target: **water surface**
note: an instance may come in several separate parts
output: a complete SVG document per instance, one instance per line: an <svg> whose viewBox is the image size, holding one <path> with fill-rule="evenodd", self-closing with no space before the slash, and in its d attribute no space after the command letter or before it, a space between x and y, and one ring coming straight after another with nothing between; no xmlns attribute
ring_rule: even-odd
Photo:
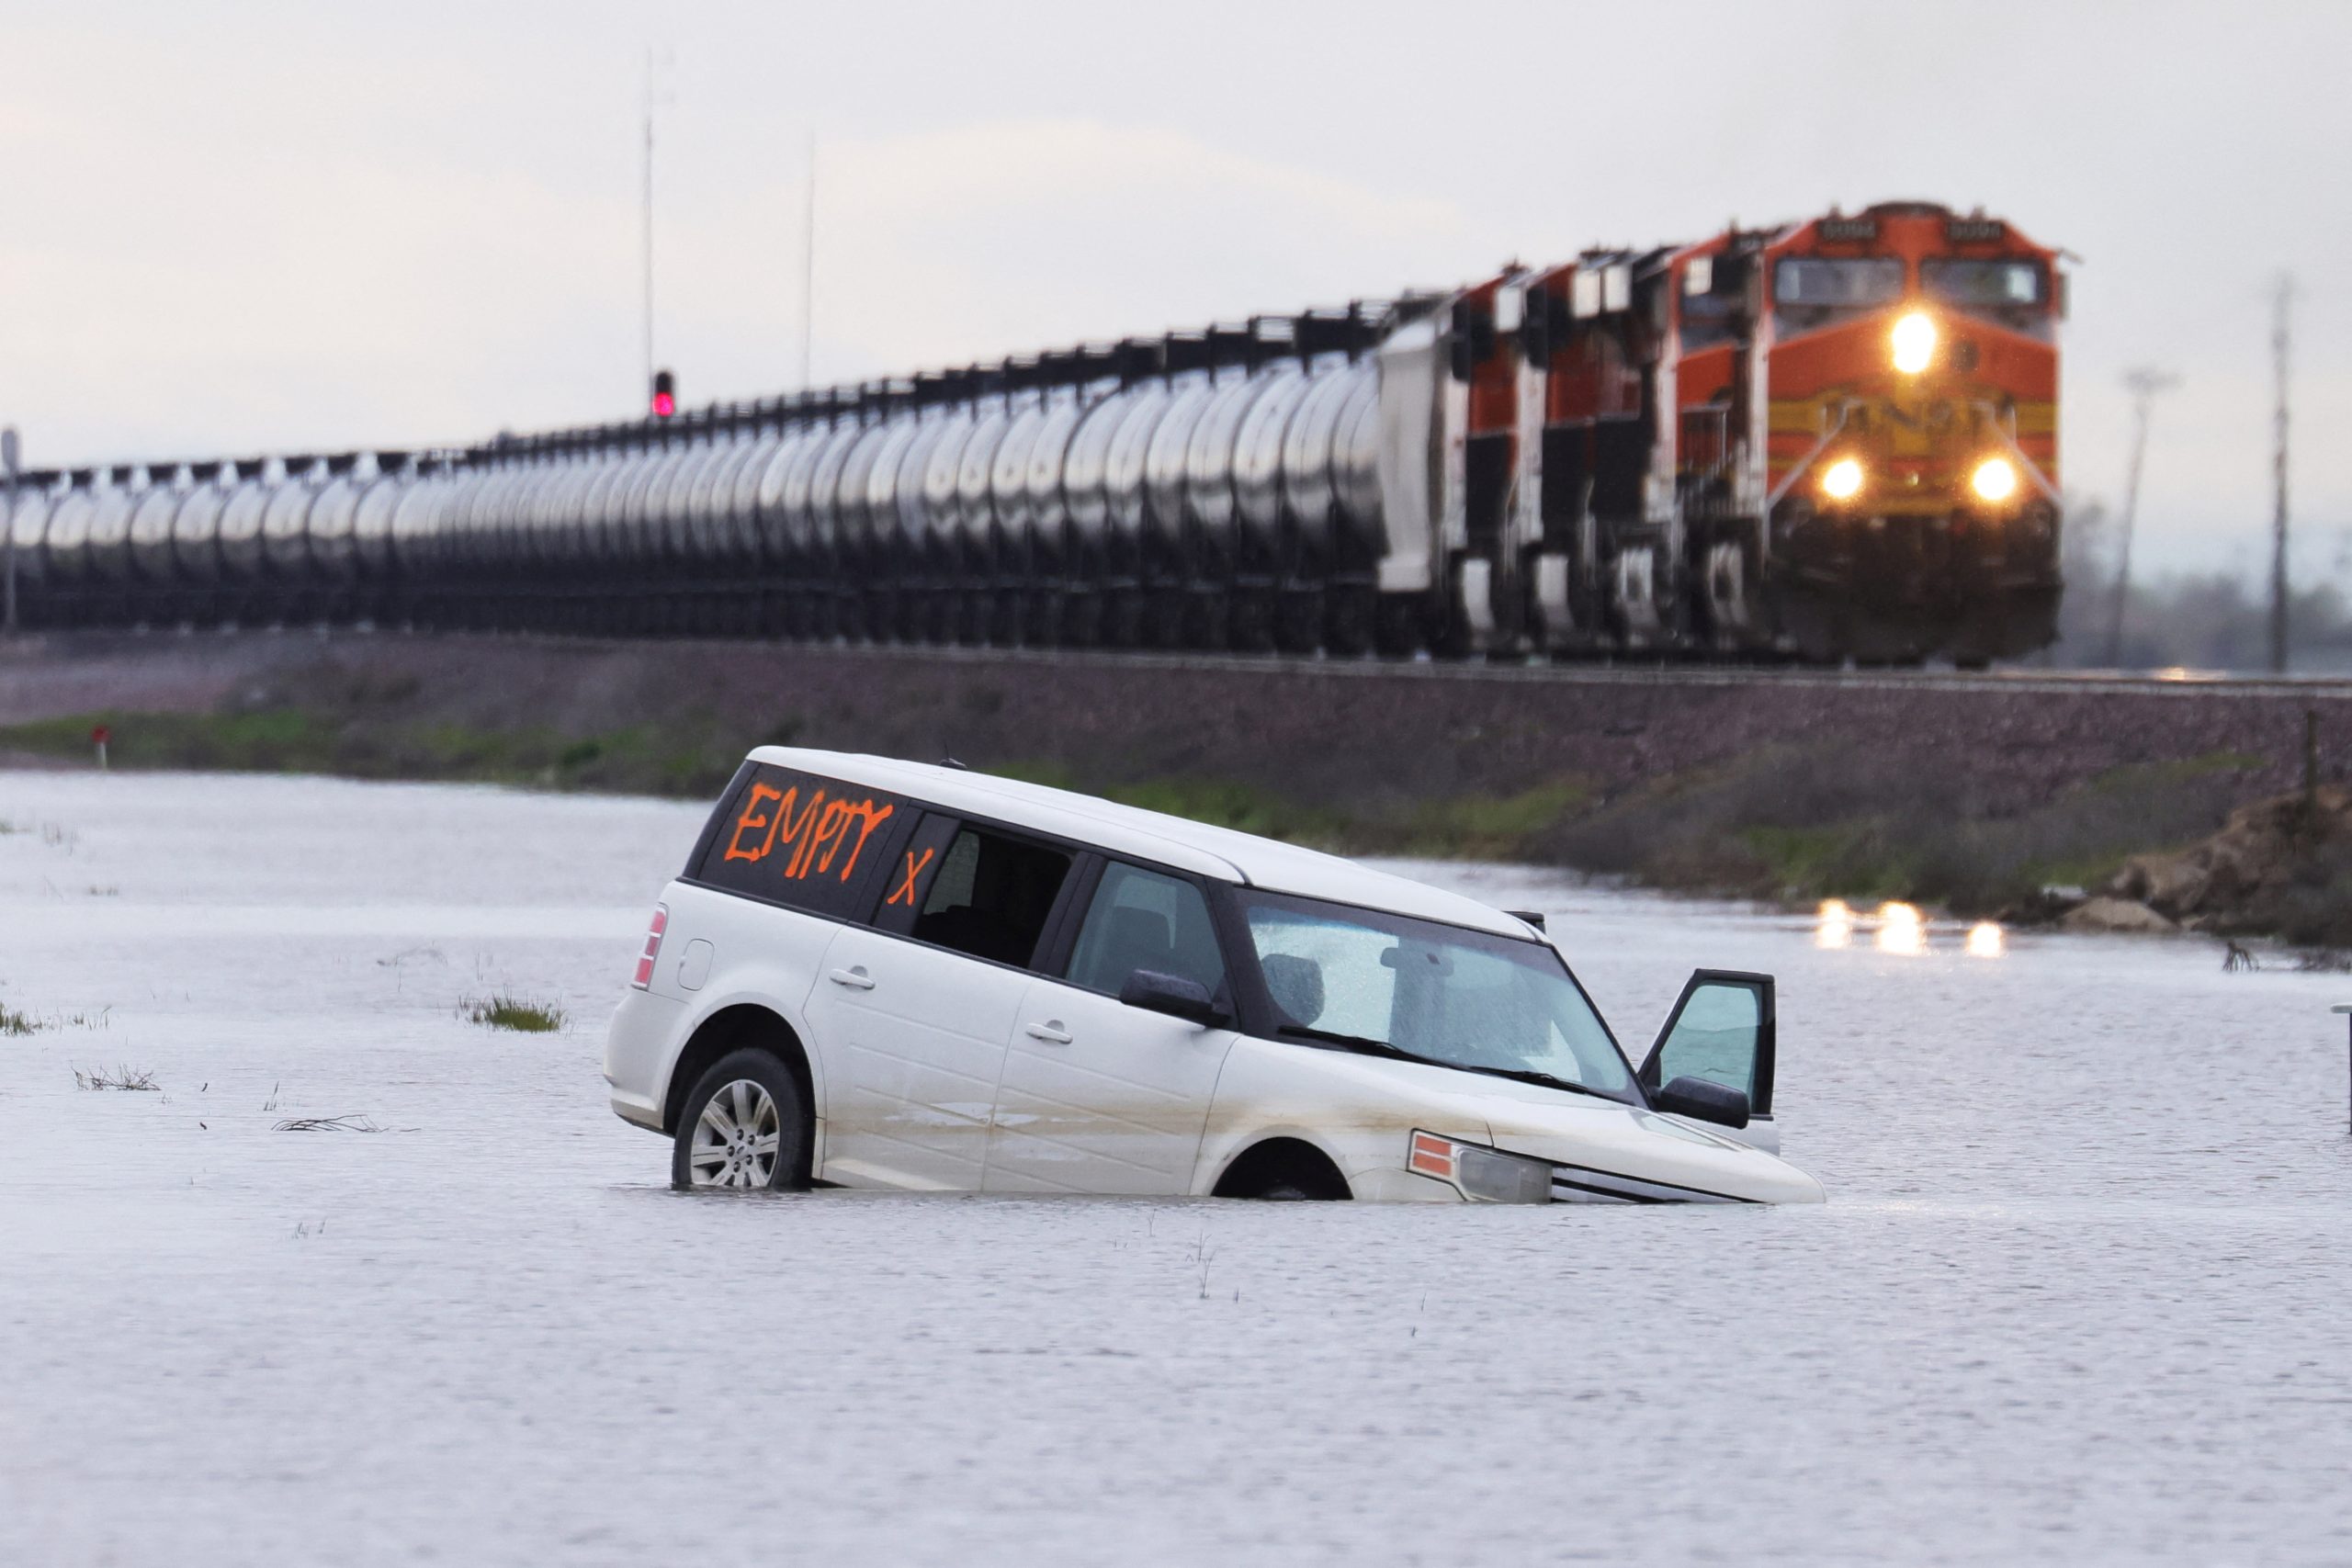
<svg viewBox="0 0 2352 1568"><path fill-rule="evenodd" d="M2352 1141L2346 1129L2345 977L2226 974L2204 943L2012 935L1997 959L1930 925L1917 953L1882 950L1869 910L1838 948L1808 919L1583 889L1524 870L1426 866L1422 873L1510 908L1543 908L1622 1038L1639 1051L1694 964L1781 976L1781 1104L1788 1154L1828 1184L1830 1203L1807 1210L1442 1209L875 1197L685 1198L664 1191L665 1146L610 1117L597 1075L601 1020L628 972L654 891L689 847L702 812L671 804L302 780L0 773L0 999L58 1025L0 1049L0 1562L125 1563L854 1562L2346 1562L2352 1548ZM556 1036L492 1035L459 1020L458 1002L500 988L561 1003L574 1021ZM77 1092L74 1067L153 1070L162 1093ZM276 1133L281 1119L349 1115L381 1133Z"/></svg>

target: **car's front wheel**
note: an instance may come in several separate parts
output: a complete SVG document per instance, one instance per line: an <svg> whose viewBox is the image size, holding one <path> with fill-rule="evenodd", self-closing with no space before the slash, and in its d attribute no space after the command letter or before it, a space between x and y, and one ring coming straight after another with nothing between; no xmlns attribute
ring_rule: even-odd
<svg viewBox="0 0 2352 1568"><path fill-rule="evenodd" d="M801 1091L786 1066L769 1052L747 1049L732 1052L709 1066L687 1095L673 1137L673 1186L683 1189L784 1190L807 1185L809 1126Z"/></svg>

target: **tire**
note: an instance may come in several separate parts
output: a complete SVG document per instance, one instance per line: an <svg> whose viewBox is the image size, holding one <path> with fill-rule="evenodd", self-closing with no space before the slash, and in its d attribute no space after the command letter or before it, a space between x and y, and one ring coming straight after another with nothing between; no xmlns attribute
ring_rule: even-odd
<svg viewBox="0 0 2352 1568"><path fill-rule="evenodd" d="M679 1190L797 1190L808 1185L810 1123L802 1091L783 1062L766 1050L741 1049L723 1056L700 1077L682 1106L673 1137L672 1184ZM749 1123L751 1137L739 1136L739 1130Z"/></svg>

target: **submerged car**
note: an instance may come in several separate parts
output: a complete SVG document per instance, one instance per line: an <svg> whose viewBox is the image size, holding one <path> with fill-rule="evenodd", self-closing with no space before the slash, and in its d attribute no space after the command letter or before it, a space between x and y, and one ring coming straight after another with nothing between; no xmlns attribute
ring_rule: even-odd
<svg viewBox="0 0 2352 1568"><path fill-rule="evenodd" d="M1511 1202L1775 1202L1820 1201L1820 1184L1777 1156L1774 987L1770 976L1702 970L1692 976L1647 1058L1633 1066L1539 920L1300 847L962 768L790 748L752 751L655 910L635 976L609 1027L605 1075L618 1115L672 1140L672 1181L681 1188L782 1189L816 1185L915 1190Z"/></svg>

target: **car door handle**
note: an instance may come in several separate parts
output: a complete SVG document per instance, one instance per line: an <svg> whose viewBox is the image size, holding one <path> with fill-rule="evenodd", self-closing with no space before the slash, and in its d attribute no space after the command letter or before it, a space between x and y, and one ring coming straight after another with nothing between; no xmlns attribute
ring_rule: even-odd
<svg viewBox="0 0 2352 1568"><path fill-rule="evenodd" d="M830 972L830 977L833 983L848 987L863 990L872 990L876 983L860 966L848 970L836 969Z"/></svg>
<svg viewBox="0 0 2352 1568"><path fill-rule="evenodd" d="M1060 1021L1050 1021L1044 1024L1032 1023L1025 1026L1025 1032L1033 1038L1047 1043L1065 1044L1071 1043L1073 1036L1060 1026Z"/></svg>

